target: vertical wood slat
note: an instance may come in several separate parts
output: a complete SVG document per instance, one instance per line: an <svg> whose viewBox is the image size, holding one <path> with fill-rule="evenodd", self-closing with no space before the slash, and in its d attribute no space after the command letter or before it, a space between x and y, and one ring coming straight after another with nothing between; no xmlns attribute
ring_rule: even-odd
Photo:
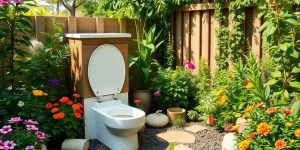
<svg viewBox="0 0 300 150"><path fill-rule="evenodd" d="M217 49L216 33L215 31L217 26L218 26L216 22L215 23L214 11L211 11L210 14L210 19L211 23L210 30L210 61L209 59L210 63L210 66L212 70L216 69L217 66L216 65L215 56L217 55L217 51L216 47Z"/></svg>
<svg viewBox="0 0 300 150"><path fill-rule="evenodd" d="M104 25L104 19L102 18L96 18L96 32L99 33L104 33L104 29L105 27L104 28L105 23Z"/></svg>
<svg viewBox="0 0 300 150"><path fill-rule="evenodd" d="M197 66L198 66L199 62L200 54L200 30L201 28L199 22L200 24L200 11L196 11L191 14L191 61ZM197 67L195 68L197 69ZM196 70L195 72L197 72Z"/></svg>
<svg viewBox="0 0 300 150"><path fill-rule="evenodd" d="M205 59L208 63L207 63L208 65L210 61L209 58L209 42L210 38L209 31L209 25L210 27L209 21L210 17L209 14L209 10L205 10L204 12L203 10L201 21L202 27L201 32L202 30L201 35L201 57Z"/></svg>
<svg viewBox="0 0 300 150"><path fill-rule="evenodd" d="M77 26L76 17L68 17L68 26L67 24L68 28L68 33L77 33Z"/></svg>
<svg viewBox="0 0 300 150"><path fill-rule="evenodd" d="M182 14L181 12L177 12L176 15L176 31L175 29L176 33L175 40L176 46L175 44L176 55L177 65L183 65L182 60L183 60L182 57L182 52L183 54L182 49Z"/></svg>
<svg viewBox="0 0 300 150"><path fill-rule="evenodd" d="M36 33L36 37L38 41L44 42L45 40L45 35L44 37L43 32L47 31L46 30L45 17L37 16L35 18L35 27L36 27L35 29Z"/></svg>
<svg viewBox="0 0 300 150"><path fill-rule="evenodd" d="M260 59L262 57L261 54L261 48L260 50L261 44L261 36L259 32L258 31L259 27L262 25L262 21L261 20L258 16L259 12L258 13L258 9L257 7L253 7L253 20L252 33L253 31L252 36L252 52L256 58Z"/></svg>
<svg viewBox="0 0 300 150"><path fill-rule="evenodd" d="M184 25L183 32L183 62L189 61L190 59L190 42L191 44L190 39L190 12L184 12L183 21Z"/></svg>

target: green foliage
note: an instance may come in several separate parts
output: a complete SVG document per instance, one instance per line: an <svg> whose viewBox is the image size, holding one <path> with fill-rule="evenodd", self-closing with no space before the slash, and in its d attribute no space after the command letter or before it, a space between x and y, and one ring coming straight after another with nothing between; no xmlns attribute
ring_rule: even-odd
<svg viewBox="0 0 300 150"><path fill-rule="evenodd" d="M175 143L170 143L168 149L169 150L174 150L175 148Z"/></svg>
<svg viewBox="0 0 300 150"><path fill-rule="evenodd" d="M159 68L157 75L154 77L152 81L153 85L152 84L154 92L155 91L159 91L161 95L159 98L160 100L160 106L163 110L164 109L172 107L179 107L188 109L192 108L195 101L193 96L194 96L196 92L196 83L195 76L188 70L184 68L177 68L176 70Z"/></svg>
<svg viewBox="0 0 300 150"><path fill-rule="evenodd" d="M156 34L156 26L151 27L148 31L143 31L145 32L140 31L138 24L136 27L137 29L137 37L136 41L138 46L137 55L136 57L132 56L129 56L129 67L134 67L136 70L138 75L137 77L139 81L139 88L143 90L148 89L149 87L149 83L152 71L152 68L154 61L152 57L154 53L161 44L163 41L158 42L158 38L160 34Z"/></svg>
<svg viewBox="0 0 300 150"><path fill-rule="evenodd" d="M172 120L172 125L173 125L178 128L183 127L185 124L185 119L179 116L177 116L173 119L175 120Z"/></svg>
<svg viewBox="0 0 300 150"><path fill-rule="evenodd" d="M0 90L6 88L11 85L14 91L15 88L14 83L15 83L15 79L18 75L18 73L15 69L15 59L22 59L26 52L21 48L30 46L29 36L33 34L32 29L31 19L23 14L28 11L28 6L32 6L33 0L24 0L23 4L12 2L5 6L0 6L0 58L1 62L0 63L1 67L0 76L1 83ZM9 80L11 82L5 82Z"/></svg>

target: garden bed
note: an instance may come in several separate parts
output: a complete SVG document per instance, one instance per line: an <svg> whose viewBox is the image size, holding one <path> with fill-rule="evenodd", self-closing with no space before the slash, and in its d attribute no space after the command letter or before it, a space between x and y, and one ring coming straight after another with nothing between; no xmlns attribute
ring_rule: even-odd
<svg viewBox="0 0 300 150"><path fill-rule="evenodd" d="M199 125L200 125L207 128L196 133L191 132L183 128L177 128L173 126L169 125L163 128L156 128L146 127L146 129L144 133L139 133L139 140L140 150L164 150L168 148L169 144L168 142L164 141L158 140L156 136L157 134L162 133L166 131L182 131L187 132L193 134L196 138L196 139L195 143L190 144L186 143L181 143L184 145L192 149L197 150L217 150L221 149L221 145L224 134L224 133L219 131L212 127L205 125L205 123L201 122L191 122L186 124L186 126ZM90 150L110 150L110 149L97 140L90 140ZM182 144L180 143L175 143L175 145Z"/></svg>

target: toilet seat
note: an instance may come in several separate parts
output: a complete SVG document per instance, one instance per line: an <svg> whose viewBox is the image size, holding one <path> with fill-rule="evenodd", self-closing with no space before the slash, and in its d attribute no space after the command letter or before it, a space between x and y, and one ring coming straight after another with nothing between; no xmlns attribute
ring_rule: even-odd
<svg viewBox="0 0 300 150"><path fill-rule="evenodd" d="M119 49L116 47L112 45L108 44L103 44L95 49L90 58L88 65L88 79L92 90L94 94L98 97L106 95L116 94L121 92L125 78L125 63L122 55Z"/></svg>

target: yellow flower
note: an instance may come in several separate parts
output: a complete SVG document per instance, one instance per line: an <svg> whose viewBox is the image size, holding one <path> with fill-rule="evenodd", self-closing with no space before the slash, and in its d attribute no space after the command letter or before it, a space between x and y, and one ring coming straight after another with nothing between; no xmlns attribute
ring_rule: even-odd
<svg viewBox="0 0 300 150"><path fill-rule="evenodd" d="M259 134L262 136L266 136L271 132L271 128L270 125L269 125L265 122L263 122L259 124L257 128L258 135Z"/></svg>
<svg viewBox="0 0 300 150"><path fill-rule="evenodd" d="M292 125L292 123L288 122L286 122L285 125L287 127L291 127Z"/></svg>
<svg viewBox="0 0 300 150"><path fill-rule="evenodd" d="M235 130L236 132L239 127L239 124L237 124L231 128L230 131L234 132Z"/></svg>
<svg viewBox="0 0 300 150"><path fill-rule="evenodd" d="M248 113L252 112L254 107L252 106L248 106L245 110L245 112L249 112Z"/></svg>
<svg viewBox="0 0 300 150"><path fill-rule="evenodd" d="M300 129L296 129L294 132L295 136L299 138L300 138Z"/></svg>
<svg viewBox="0 0 300 150"><path fill-rule="evenodd" d="M254 88L253 84L252 83L248 83L245 87L246 89L250 89Z"/></svg>
<svg viewBox="0 0 300 150"><path fill-rule="evenodd" d="M225 104L227 100L226 96L221 96L218 100L219 105L221 105L221 106L225 105Z"/></svg>
<svg viewBox="0 0 300 150"><path fill-rule="evenodd" d="M223 94L223 90L221 89L219 89L216 94L216 96L221 96Z"/></svg>
<svg viewBox="0 0 300 150"><path fill-rule="evenodd" d="M247 150L249 148L250 144L250 140L242 140L244 141L240 142L239 147L240 150Z"/></svg>
<svg viewBox="0 0 300 150"><path fill-rule="evenodd" d="M39 96L43 96L44 94L44 92L40 90L33 90L32 93L33 95L38 97Z"/></svg>
<svg viewBox="0 0 300 150"><path fill-rule="evenodd" d="M290 140L290 143L295 143L297 141L293 140Z"/></svg>

